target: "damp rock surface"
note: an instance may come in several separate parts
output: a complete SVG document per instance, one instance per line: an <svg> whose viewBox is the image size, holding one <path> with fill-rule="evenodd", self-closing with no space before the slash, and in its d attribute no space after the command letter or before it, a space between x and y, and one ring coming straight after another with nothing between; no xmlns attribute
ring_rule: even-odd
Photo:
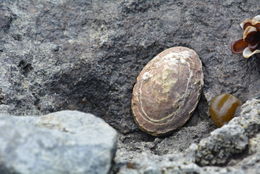
<svg viewBox="0 0 260 174"><path fill-rule="evenodd" d="M107 174L109 171L111 166L111 162L115 153L116 147L117 134L115 130L102 120L91 114L88 114L76 111L61 111L42 116L11 116L13 115L0 114L0 157L0 173L39 174L61 174L68 173L83 174L87 173L100 174Z"/></svg>
<svg viewBox="0 0 260 174"><path fill-rule="evenodd" d="M200 2L180 1L173 2L162 0L155 1L131 0L122 1L108 0L87 1L81 0L72 1L64 0L47 1L43 0L36 1L16 0L11 1L3 0L0 4L1 23L0 38L0 82L1 93L4 97L0 103L3 111L20 115L29 114L48 113L64 109L75 109L92 113L100 117L122 133L137 132L138 128L134 122L131 114L130 105L132 89L141 70L155 55L168 48L175 46L186 46L196 51L202 61L205 83L204 94L208 102L214 96L224 92L233 94L243 101L247 100L252 96L259 94L259 71L260 61L253 59L247 60L231 53L229 45L235 38L239 38L241 34L239 23L248 17L255 16L260 6L257 0L253 0L247 3L240 1L233 2L227 1L223 3L204 0Z"/></svg>
<svg viewBox="0 0 260 174"><path fill-rule="evenodd" d="M255 57L244 59L241 55L231 54L230 43L240 38L242 34L239 24L246 18L251 18L259 13L260 5L258 0L225 0L221 1L205 0L198 1L182 0L171 1L167 0L87 0L0 0L0 113L23 115L42 115L66 109L81 111L94 114L103 119L120 133L119 138L116 158L129 161L141 152L160 156L173 153L182 153L193 143L199 143L201 139L208 137L215 127L207 115L208 103L214 96L224 93L229 93L239 98L243 103L251 98L260 96L260 60ZM175 131L167 137L154 138L142 133L134 122L130 107L132 91L138 75L145 65L155 56L162 51L173 46L183 46L196 50L202 62L205 83L202 96L197 108L189 121L181 128ZM238 155L238 159L243 158L240 152L228 155L227 161L237 163L232 157ZM249 138L249 147L259 148L254 143L258 140ZM251 133L248 129L241 129L243 136ZM251 164L249 157L248 168ZM257 129L253 125L251 129ZM253 165L252 170L257 169Z"/></svg>

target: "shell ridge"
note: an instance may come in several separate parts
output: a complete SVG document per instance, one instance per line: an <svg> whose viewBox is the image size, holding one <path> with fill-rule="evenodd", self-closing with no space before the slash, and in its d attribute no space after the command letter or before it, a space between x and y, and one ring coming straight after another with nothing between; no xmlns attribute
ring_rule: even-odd
<svg viewBox="0 0 260 174"><path fill-rule="evenodd" d="M199 102L200 94L204 83L203 78L202 64L200 58L194 50L184 47L173 47L163 51L150 60L137 77L137 81L133 89L132 108L135 122L137 123L140 129L152 135L156 136L168 133L184 125L190 117Z"/></svg>
<svg viewBox="0 0 260 174"><path fill-rule="evenodd" d="M186 101L186 100L182 100L180 99L186 98L187 99L187 96L190 94L187 92L191 82L193 75L192 71L190 71L191 66L189 61L185 60L184 62L183 59L188 59L188 57L183 57L186 56L190 56L190 54L187 54L179 58L180 57L174 57L177 56L172 54L169 57L169 55L162 57L165 58L170 59L170 57L171 56L172 56L171 58L173 58L184 64L186 64L189 68L188 67L189 75L188 80L186 86L184 94L185 96L181 98L173 103L173 107L177 102L178 104L180 100L182 101L180 107L183 107ZM167 121L162 123L162 121L164 121L170 119L170 122L174 119L172 116L177 114L177 115L179 114L174 111L166 116L160 119L154 119L150 118L148 114L147 114L143 108L143 105L141 97L142 95L142 87L143 83L141 82L139 90L139 98L138 96L140 103L140 107L143 114L143 118L150 122L160 125L167 124ZM178 72L178 79L180 78L179 71ZM186 53L188 51L182 51ZM180 67L179 65L178 68ZM169 118L173 118L171 119ZM143 75L144 77L144 74Z"/></svg>
<svg viewBox="0 0 260 174"><path fill-rule="evenodd" d="M141 91L143 84L143 82L141 82L140 85L138 97L140 102L140 108L142 112L145 115L142 115L143 118L148 121L156 124L164 124L166 123L161 123L161 122L170 118L175 113L172 113L167 116L160 119L154 119L150 118L148 114L144 111L143 107L142 98L141 100L142 94L142 89ZM170 57L169 55L165 55L165 56L160 57L163 59L169 59ZM172 58L176 59L176 57L172 56ZM158 66L159 63L155 64ZM178 71L177 71L178 73L180 72Z"/></svg>

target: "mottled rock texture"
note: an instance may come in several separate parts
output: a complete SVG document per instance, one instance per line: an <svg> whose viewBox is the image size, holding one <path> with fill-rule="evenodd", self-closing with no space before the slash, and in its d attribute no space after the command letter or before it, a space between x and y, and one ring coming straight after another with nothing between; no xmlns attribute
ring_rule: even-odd
<svg viewBox="0 0 260 174"><path fill-rule="evenodd" d="M249 138L253 136L257 133L259 133L260 127L260 100L253 99L253 100L248 101L242 106L240 116L235 118L228 123L230 124L225 125L220 129L218 129L212 132L211 133L210 137L201 140L198 146L198 151L197 149L195 157L197 163L201 165L223 165L227 163L228 159L236 154L241 153L246 150L249 143ZM258 153L260 150L259 148L254 148Z"/></svg>
<svg viewBox="0 0 260 174"><path fill-rule="evenodd" d="M20 116L20 117L2 114L0 114L0 173L3 174L15 173L24 174L62 174L67 173L84 174L88 173L99 174L106 174L109 172L111 165L111 161L115 153L117 132L102 120L93 115L75 111L62 111L38 117L26 116Z"/></svg>
<svg viewBox="0 0 260 174"><path fill-rule="evenodd" d="M224 92L233 94L244 102L254 96L260 96L260 58L243 59L241 55L232 54L229 47L231 42L243 36L239 25L242 20L258 15L260 7L259 0L225 0L221 1L211 0L192 1L188 0L178 0L174 1L166 0L73 0L0 0L0 112L22 115L31 114L44 114L64 109L74 109L92 113L102 118L121 133L118 145L118 155L127 158L133 154L145 151L160 155L173 152L180 152L188 148L191 143L198 142L202 138L208 136L210 131L215 129L207 115L207 102L213 96ZM204 93L197 109L187 124L167 138L153 138L139 131L133 120L130 108L131 92L137 76L146 63L163 50L174 46L184 46L194 49L198 54L202 62L205 82Z"/></svg>
<svg viewBox="0 0 260 174"><path fill-rule="evenodd" d="M260 136L259 132L260 128L260 100L253 99L248 101L242 106L240 115L232 120L226 125L211 132L210 136L201 140L198 144L193 144L186 150L182 153L173 153L171 154L158 156L153 154L145 153L133 156L131 160L120 158L115 159L118 165L117 173L122 174L134 173L143 174L185 173L199 173L203 174L209 173L216 174L220 173L227 174L243 174L250 173L254 174L259 173L260 165L259 161L260 159L260 149L258 143L260 140Z"/></svg>
<svg viewBox="0 0 260 174"><path fill-rule="evenodd" d="M252 0L248 2L238 1L221 3L217 1L209 1L205 0L199 2L154 0L150 1L134 0L124 1L106 0L91 1L79 0L74 1L64 0L58 0L52 1L48 0L32 1L24 0L16 1L2 0L0 4L1 21L0 40L1 87L4 97L1 101L9 106L7 111L18 114L35 113L46 113L62 109L75 109L91 112L103 118L110 124L122 132L136 131L137 127L133 122L130 110L130 101L132 89L136 77L145 64L161 51L167 48L178 45L185 46L192 48L198 53L204 65L205 83L204 93L207 99L216 94L223 92L232 93L243 100L247 99L249 95L259 91L259 60L251 59L247 60L238 55L234 55L230 52L229 45L235 38L239 38L242 34L238 24L245 18L253 16L257 13L260 5L257 0Z"/></svg>

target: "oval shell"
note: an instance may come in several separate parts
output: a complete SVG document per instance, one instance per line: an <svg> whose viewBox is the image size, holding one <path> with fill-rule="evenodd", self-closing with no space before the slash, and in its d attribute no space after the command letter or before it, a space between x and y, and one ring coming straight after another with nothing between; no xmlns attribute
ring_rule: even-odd
<svg viewBox="0 0 260 174"><path fill-rule="evenodd" d="M241 105L241 101L237 98L234 96L230 94L226 94L224 93L213 98L210 103L209 109L209 113L212 119L216 126L220 127L231 120L234 116L238 107Z"/></svg>
<svg viewBox="0 0 260 174"><path fill-rule="evenodd" d="M184 125L190 117L197 105L199 100L201 91L203 84L203 77L202 64L196 52L191 49L184 47L174 47L167 49L159 54L149 62L143 69L137 78L137 81L133 89L132 104L132 110L135 122L137 123L140 129L154 136L166 134Z"/></svg>

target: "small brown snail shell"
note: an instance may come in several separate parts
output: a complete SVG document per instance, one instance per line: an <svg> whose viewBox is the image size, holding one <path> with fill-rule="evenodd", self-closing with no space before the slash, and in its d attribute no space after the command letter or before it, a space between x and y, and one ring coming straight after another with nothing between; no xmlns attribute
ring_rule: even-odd
<svg viewBox="0 0 260 174"><path fill-rule="evenodd" d="M237 98L234 96L230 94L222 94L220 95L215 97L211 100L209 109L209 113L212 119L216 126L220 127L229 121L233 118L237 109L241 104L241 101Z"/></svg>
<svg viewBox="0 0 260 174"><path fill-rule="evenodd" d="M236 41L231 44L231 51L234 53L242 53L242 54L244 58L248 58L254 55L255 54L260 54L260 15L258 15L253 18L244 20L240 25L243 30L244 30L242 38Z"/></svg>
<svg viewBox="0 0 260 174"><path fill-rule="evenodd" d="M184 47L174 47L165 50L152 59L143 69L137 78L137 81L133 89L132 104L132 108L134 119L140 128L142 130L154 136L166 134L184 125L190 117L197 105L199 100L201 91L203 84L203 79L202 64L196 52L191 49Z"/></svg>

